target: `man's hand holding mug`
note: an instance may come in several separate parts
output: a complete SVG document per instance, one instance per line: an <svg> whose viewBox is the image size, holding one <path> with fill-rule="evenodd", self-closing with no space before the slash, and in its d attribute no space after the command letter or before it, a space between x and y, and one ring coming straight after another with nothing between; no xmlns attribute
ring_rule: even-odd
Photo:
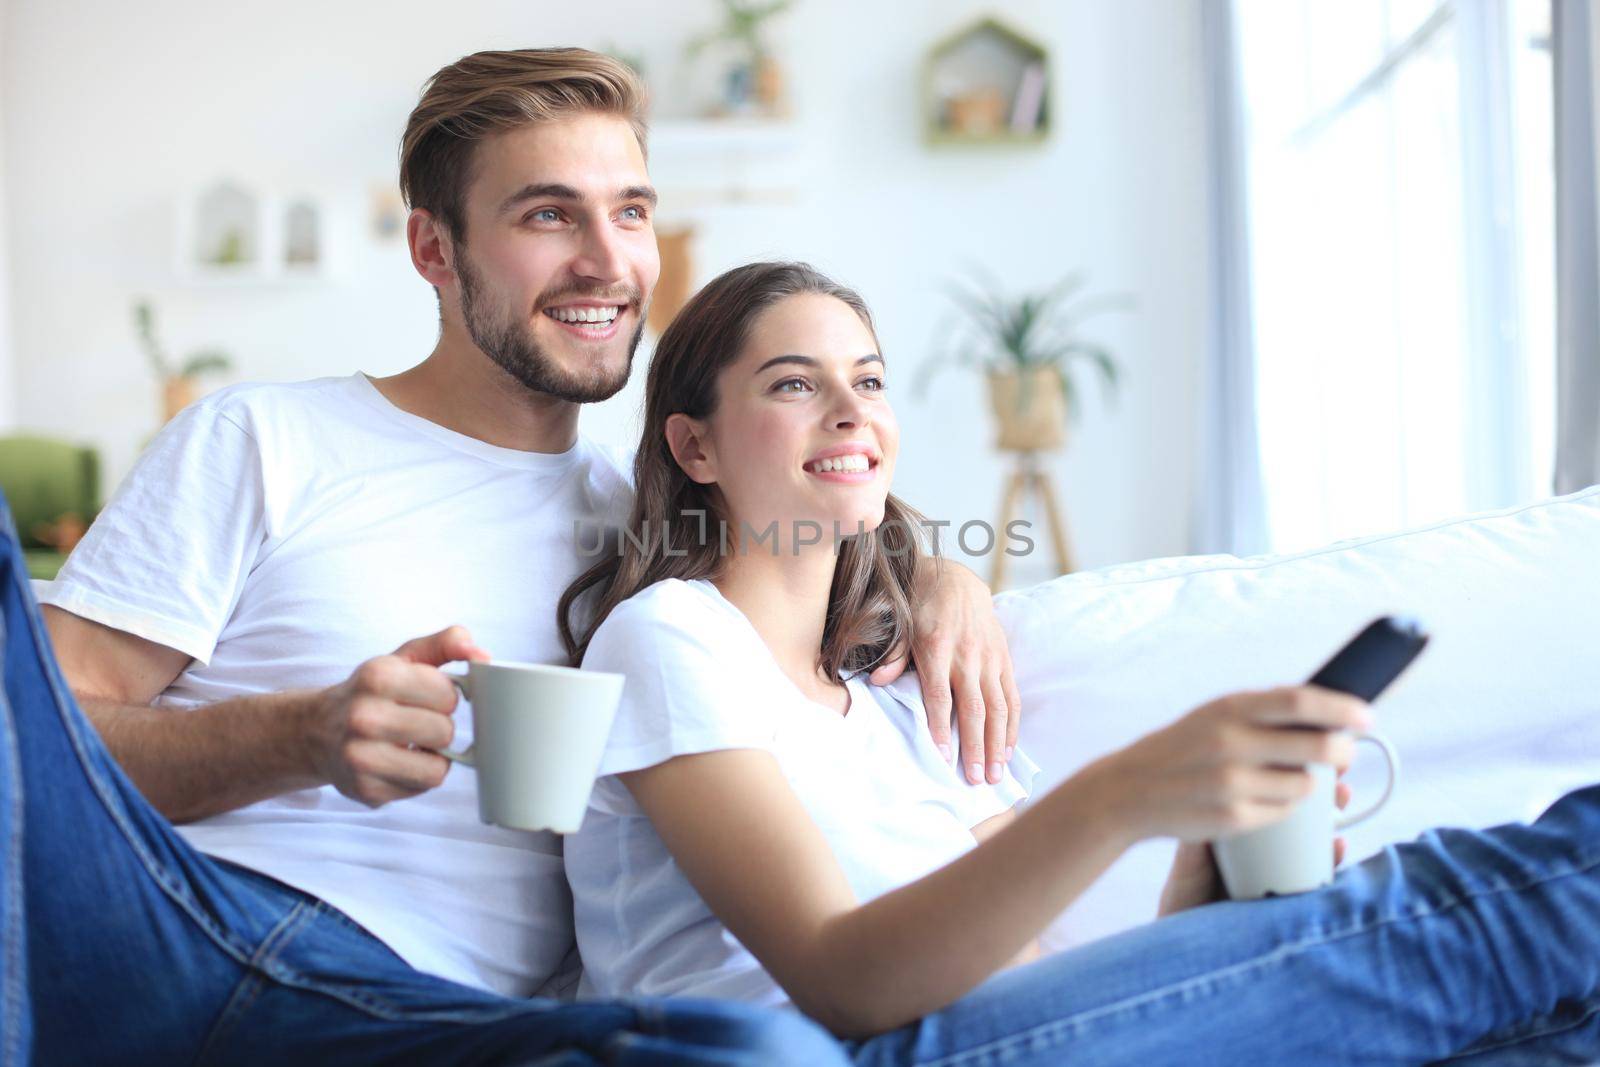
<svg viewBox="0 0 1600 1067"><path fill-rule="evenodd" d="M488 662L489 654L476 646L465 627L455 626L406 642L391 654L375 657L359 665L347 680L323 691L323 699L315 703L305 732L311 765L319 778L332 784L341 794L374 808L398 799L417 795L442 784L451 763L438 752L449 747L455 735L453 714L458 702L457 687L439 667L454 661Z"/></svg>

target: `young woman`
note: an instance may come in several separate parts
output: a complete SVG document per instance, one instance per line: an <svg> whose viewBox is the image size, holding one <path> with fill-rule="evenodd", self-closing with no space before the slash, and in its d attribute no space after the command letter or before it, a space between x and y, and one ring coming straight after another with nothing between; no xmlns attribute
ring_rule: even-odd
<svg viewBox="0 0 1600 1067"><path fill-rule="evenodd" d="M914 678L875 688L862 675L905 634L916 516L889 493L898 443L884 360L861 298L800 264L751 264L718 277L692 300L661 339L651 367L630 537L566 592L561 619L575 662L628 675L624 696L583 829L565 844L588 990L596 994L695 994L798 1007L843 1037L860 1063L1424 1062L1475 1049L1484 1057L1600 1053L1600 787L1569 794L1533 825L1435 833L1375 856L1318 893L1221 905L1206 840L1281 819L1309 790L1308 763L1347 763L1351 732L1369 725L1365 703L1310 686L1234 694L1198 709L1017 809L1033 775L1020 751L992 784L968 785L928 738ZM1156 835L1182 840L1159 923L1037 961L1034 937L1128 846Z"/></svg>

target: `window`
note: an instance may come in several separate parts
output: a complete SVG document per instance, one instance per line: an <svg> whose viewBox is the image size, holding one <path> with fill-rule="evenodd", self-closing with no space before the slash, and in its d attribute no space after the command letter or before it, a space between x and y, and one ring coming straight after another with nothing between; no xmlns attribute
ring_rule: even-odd
<svg viewBox="0 0 1600 1067"><path fill-rule="evenodd" d="M1259 432L1269 540L1272 550L1291 550L1516 502L1548 492L1553 448L1553 181L1548 0L1238 0L1238 28L1246 120Z"/></svg>

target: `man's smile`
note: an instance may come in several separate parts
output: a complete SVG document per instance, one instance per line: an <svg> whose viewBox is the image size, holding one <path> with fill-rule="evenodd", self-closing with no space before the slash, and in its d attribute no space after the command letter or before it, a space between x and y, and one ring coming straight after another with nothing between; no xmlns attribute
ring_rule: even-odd
<svg viewBox="0 0 1600 1067"><path fill-rule="evenodd" d="M611 304L576 303L544 308L543 314L558 324L563 330L578 338L591 341L605 340L615 336L618 331L618 323L627 309L626 305Z"/></svg>

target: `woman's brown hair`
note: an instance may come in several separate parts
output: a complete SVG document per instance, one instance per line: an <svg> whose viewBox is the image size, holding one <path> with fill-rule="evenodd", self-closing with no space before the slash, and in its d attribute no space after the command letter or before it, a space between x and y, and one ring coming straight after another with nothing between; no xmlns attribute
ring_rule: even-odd
<svg viewBox="0 0 1600 1067"><path fill-rule="evenodd" d="M643 431L634 466L635 497L626 536L566 590L558 605L558 627L572 663L578 665L596 629L620 602L666 578L716 578L724 565L726 545L717 531L732 525L714 485L704 486L687 477L669 450L665 429L668 417L678 412L700 420L715 413L719 372L739 357L757 316L786 297L809 293L834 297L849 306L876 337L869 309L859 295L803 263L759 262L730 270L711 281L686 304L659 339L648 373ZM843 670L869 669L910 639L911 591L921 552L921 516L891 494L887 497L883 521L876 529L845 538L840 546L818 664L832 678ZM579 602L593 597L586 621L579 622Z"/></svg>

